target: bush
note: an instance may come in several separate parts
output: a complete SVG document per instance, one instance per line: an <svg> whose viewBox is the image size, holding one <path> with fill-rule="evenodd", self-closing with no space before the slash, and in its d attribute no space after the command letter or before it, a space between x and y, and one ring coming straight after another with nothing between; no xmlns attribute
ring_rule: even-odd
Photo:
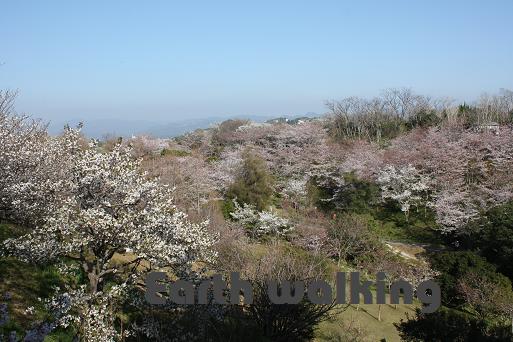
<svg viewBox="0 0 513 342"><path fill-rule="evenodd" d="M378 248L378 239L370 229L368 220L364 217L354 214L347 214L334 221L329 227L327 233L329 253L337 257L339 264L343 260L354 260L371 252Z"/></svg>
<svg viewBox="0 0 513 342"><path fill-rule="evenodd" d="M308 191L310 199L320 207L326 211L335 210L347 212L366 213L373 210L380 201L380 196L379 187L373 182L358 178L354 172L344 173L342 185L339 183L320 178L320 176L314 176L309 183Z"/></svg>
<svg viewBox="0 0 513 342"><path fill-rule="evenodd" d="M253 290L253 304L236 309L229 314L229 320L236 329L225 330L226 335L223 340L234 340L235 334L241 331L248 331L252 333L250 340L255 336L257 341L310 341L314 336L315 330L319 323L332 317L336 312L333 304L327 304L319 305L311 303L305 296L298 304L275 304L270 301L268 294L268 281L275 281L279 283L286 280L295 281L301 280L307 284L311 281L323 279L329 282L328 260L324 258L313 256L304 251L283 245L267 246L265 251L253 250L248 246L235 246L222 252L222 267L227 271L241 271L241 278L251 282Z"/></svg>
<svg viewBox="0 0 513 342"><path fill-rule="evenodd" d="M272 212L268 211L256 211L253 206L245 204L242 207L234 200L234 211L230 213L231 218L240 223L246 230L249 236L253 238L265 238L271 236L277 236L284 237L288 235L293 229L289 221L276 215Z"/></svg>
<svg viewBox="0 0 513 342"><path fill-rule="evenodd" d="M394 325L399 331L402 340L414 342L429 341L435 341L439 342L448 341L472 341L476 342L487 341L510 341L512 336L505 327L497 328L489 327L483 322L476 319L470 315L450 309L443 308L431 314L422 314L418 308L415 317Z"/></svg>
<svg viewBox="0 0 513 342"><path fill-rule="evenodd" d="M274 191L273 186L274 181L268 170L264 160L258 156L247 151L243 155L243 163L242 170L236 178L234 182L227 191L227 198L236 200L240 203L246 203L255 206L256 209L260 211L264 210L270 203Z"/></svg>
<svg viewBox="0 0 513 342"><path fill-rule="evenodd" d="M500 272L506 275L513 280L513 214L513 200L503 205L493 208L485 213L483 217L475 222L471 223L466 229L471 232L468 236L461 236L463 246L478 252L490 262L495 264Z"/></svg>
<svg viewBox="0 0 513 342"><path fill-rule="evenodd" d="M459 291L458 286L459 281L469 274L478 274L488 281L495 284L499 284L504 287L511 286L511 284L507 278L501 274L496 272L495 266L491 264L484 258L470 251L459 251L455 252L449 252L437 253L431 256L431 260L433 268L442 273L436 278L441 289L442 299L443 304L450 307L457 307L465 304L465 299Z"/></svg>

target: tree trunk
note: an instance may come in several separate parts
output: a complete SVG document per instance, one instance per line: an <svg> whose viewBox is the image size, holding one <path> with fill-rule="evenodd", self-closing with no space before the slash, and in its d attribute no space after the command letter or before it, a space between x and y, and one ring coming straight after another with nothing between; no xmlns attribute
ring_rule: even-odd
<svg viewBox="0 0 513 342"><path fill-rule="evenodd" d="M98 291L99 277L93 272L89 273L88 274L90 288L90 290L92 293L96 293Z"/></svg>
<svg viewBox="0 0 513 342"><path fill-rule="evenodd" d="M91 263L91 262L84 261L83 264L83 268L87 275L89 282L89 289L91 293L95 293L101 290L101 282L102 280L99 275L100 275L100 271L101 269L100 265Z"/></svg>

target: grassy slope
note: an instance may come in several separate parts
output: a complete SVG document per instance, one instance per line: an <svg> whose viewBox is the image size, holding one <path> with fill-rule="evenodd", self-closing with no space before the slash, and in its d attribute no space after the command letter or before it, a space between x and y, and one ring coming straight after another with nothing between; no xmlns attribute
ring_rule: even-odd
<svg viewBox="0 0 513 342"><path fill-rule="evenodd" d="M378 305L373 304L356 306L357 305L351 305L344 311L335 316L333 320L324 322L319 325L316 335L316 341L337 341L337 339L330 338L330 336L343 336L348 329L348 327L361 330L362 336L366 336L364 341L379 341L383 339L387 341L401 341L400 337L393 323L399 323L401 319L406 319L408 314L412 317L415 313L415 308L419 306L419 302L412 305L406 305L402 304L395 306L386 304L381 306L381 321L378 321ZM354 270L344 265L339 268L332 260L327 260L327 267L333 272L349 272ZM262 244L256 243L248 246L256 256L265 254L266 246ZM350 283L346 284L346 298L349 298ZM373 291L373 299L377 298ZM388 294L385 299L389 301ZM363 303L363 296L360 301ZM367 279L372 281L373 279Z"/></svg>
<svg viewBox="0 0 513 342"><path fill-rule="evenodd" d="M20 333L24 330L29 328L32 322L44 318L46 313L38 298L48 297L52 292L53 286L59 285L61 280L57 272L52 268L43 268L31 265L9 258L0 258L0 302L8 303L11 322L3 328L4 332L15 330ZM401 341L393 323L399 322L401 318L406 318L407 313L413 314L413 305L399 305L397 309L389 305L382 305L382 322L377 321L378 305L361 305L358 309L354 306L350 306L347 310L337 315L334 320L322 323L319 327L317 340L322 341L327 340L326 336L330 334L339 334L345 332L348 327L360 329L370 342L384 338L388 341ZM22 228L8 224L0 224L0 242L9 237L18 236L26 232ZM257 244L252 246L259 255L265 253L265 245ZM35 307L35 314L29 315L24 311L31 306ZM8 302L3 299L4 293L8 293L12 296ZM331 267L335 270L336 266L332 263ZM342 269L342 271L349 271L349 269Z"/></svg>
<svg viewBox="0 0 513 342"><path fill-rule="evenodd" d="M367 305L361 304L358 309L356 305L351 305L348 309L336 316L336 319L321 323L317 332L317 340L320 341L334 340L327 337L333 336L343 335L347 332L349 328L360 330L365 337L364 341L379 341L385 338L387 342L401 340L394 324L400 322L401 319L406 319L407 315L413 316L415 305L398 305L396 310L393 305L382 305L381 312L381 321L378 321L378 305Z"/></svg>

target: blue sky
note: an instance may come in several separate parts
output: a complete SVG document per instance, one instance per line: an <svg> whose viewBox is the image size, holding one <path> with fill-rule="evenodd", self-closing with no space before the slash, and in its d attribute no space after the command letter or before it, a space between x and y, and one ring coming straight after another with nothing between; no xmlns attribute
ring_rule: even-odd
<svg viewBox="0 0 513 342"><path fill-rule="evenodd" d="M161 1L3 1L0 10L0 27L2 34L0 52L0 88L14 88L20 91L16 109L48 120L118 118L160 121L216 116L299 114L324 111L324 101L353 95L372 96L389 87L410 87L419 93L435 96L451 96L458 99L476 99L482 91L495 92L500 88L513 89L513 1L276 1Z"/></svg>

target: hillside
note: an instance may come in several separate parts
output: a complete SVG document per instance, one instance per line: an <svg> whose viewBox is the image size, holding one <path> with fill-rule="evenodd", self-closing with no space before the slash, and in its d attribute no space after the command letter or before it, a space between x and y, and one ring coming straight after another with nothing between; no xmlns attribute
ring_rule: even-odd
<svg viewBox="0 0 513 342"><path fill-rule="evenodd" d="M67 127L61 136L49 136L44 125L6 112L0 116L1 195L0 200L2 250L0 335L26 340L69 341L78 337L88 341L132 341L177 340L185 336L191 340L239 340L242 335L256 341L371 341L462 340L505 341L511 338L513 258L513 131L511 127L513 105L507 92L493 98L501 105L491 112L489 105L436 106L427 98L405 91L391 91L381 99L383 111L372 111L378 100L352 99L330 104L331 115L313 119L277 120L261 123L235 119L169 139L141 136L89 142L78 128ZM163 272L170 280L190 280L196 285L217 273L227 282L235 271L252 286L253 303L243 303L248 295L242 290L233 306L216 302L214 289L207 305L179 305L166 296L162 306L152 306L145 300L146 276L153 271ZM267 297L268 282L304 281L308 287L321 281L333 288L339 272L359 272L362 280L372 281L369 291L375 299L382 290L388 304L335 304L324 289L314 293L325 302L314 304L307 293L295 304L276 304ZM394 283L406 280L416 297L412 304L391 304ZM433 279L440 288L440 299L436 303L436 288L421 289ZM414 99L395 108L388 105L405 96ZM220 295L232 299L228 289ZM436 305L434 312L420 311ZM401 292L406 299L407 288Z"/></svg>

